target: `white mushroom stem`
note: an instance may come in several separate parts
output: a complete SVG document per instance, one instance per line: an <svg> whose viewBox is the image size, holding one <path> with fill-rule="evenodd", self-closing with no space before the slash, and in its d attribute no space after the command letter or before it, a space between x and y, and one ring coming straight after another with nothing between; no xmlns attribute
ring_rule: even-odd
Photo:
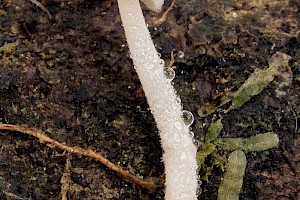
<svg viewBox="0 0 300 200"><path fill-rule="evenodd" d="M159 11L161 8L164 2L164 0L141 0L148 8L155 11Z"/></svg>
<svg viewBox="0 0 300 200"><path fill-rule="evenodd" d="M154 116L160 135L163 151L164 149L163 159L165 166L166 183L165 184L166 188L165 199L170 200L192 200L197 199L196 191L197 189L197 178L196 147L193 142L192 138L189 133L189 128L182 119L182 108L180 100L171 84L171 80L167 79L163 72L164 68L163 60L161 60L155 48L146 25L139 2L139 0L118 0L119 8L132 60L140 80L150 108ZM145 0L149 6L153 6L151 9L159 10L161 5L157 8L154 0ZM157 0L160 2L164 2L161 0Z"/></svg>

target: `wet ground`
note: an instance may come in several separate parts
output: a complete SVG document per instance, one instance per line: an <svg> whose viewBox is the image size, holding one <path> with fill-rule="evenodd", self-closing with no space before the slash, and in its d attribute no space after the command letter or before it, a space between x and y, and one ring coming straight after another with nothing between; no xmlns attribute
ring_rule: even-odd
<svg viewBox="0 0 300 200"><path fill-rule="evenodd" d="M155 123L147 105L143 92L129 56L119 14L116 0L99 1L87 0L45 0L41 2L50 13L44 11L29 0L1 0L0 8L0 123L24 124L41 129L54 139L64 143L100 152L112 161L127 170L141 177L158 177L163 174L162 152ZM278 134L280 141L278 147L266 151L247 154L247 167L240 199L247 200L295 200L300 199L300 145L298 121L300 110L300 40L299 36L300 16L299 12L300 4L298 0L235 0L215 1L177 0L166 21L158 26L154 26L155 19L162 15L144 9L145 16L155 44L168 64L174 51L176 77L173 84L182 98L183 108L190 111L195 115L195 121L192 127L196 138L201 141L210 123L221 117L224 125L221 137L246 137L271 131ZM64 152L45 145L31 136L16 132L0 131L0 199L61 199L61 180L65 170L66 157ZM70 186L67 191L68 199L129 199L163 199L164 191L160 189L153 193L131 184L101 164L89 158L72 156L70 160ZM289 63L292 71L292 79L284 87L279 95L277 89L282 77L277 76L269 86L239 109L225 113L220 109L212 115L202 118L198 117L198 110L206 103L219 102L221 94L237 90L255 69L264 69L268 64L268 60L278 51L291 56ZM203 180L201 199L216 199L218 186L223 171L215 165L208 182ZM164 12L172 2L168 0L163 7Z"/></svg>

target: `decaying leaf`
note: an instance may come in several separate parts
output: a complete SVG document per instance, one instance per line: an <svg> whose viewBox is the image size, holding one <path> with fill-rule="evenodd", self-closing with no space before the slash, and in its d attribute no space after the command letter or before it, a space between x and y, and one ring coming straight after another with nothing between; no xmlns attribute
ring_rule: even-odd
<svg viewBox="0 0 300 200"><path fill-rule="evenodd" d="M211 103L205 103L198 111L198 113L199 117L203 118L206 117L215 112L218 107L215 105Z"/></svg>
<svg viewBox="0 0 300 200"><path fill-rule="evenodd" d="M208 102L202 105L200 109L198 111L198 115L202 118L206 117L210 115L215 112L217 112L215 111L231 101L232 100L231 97L233 94L231 86L230 88L225 88L224 92L218 92L214 95L213 99L219 99L221 100L217 103L214 103Z"/></svg>
<svg viewBox="0 0 300 200"><path fill-rule="evenodd" d="M214 144L222 148L222 149L231 151L236 150L242 150L247 153L247 152L254 151L263 151L274 147L278 145L279 139L277 134L270 132L269 132L262 134L258 134L254 136L247 138L219 138L214 141Z"/></svg>
<svg viewBox="0 0 300 200"><path fill-rule="evenodd" d="M269 60L269 66L268 68L263 70L259 69L255 70L255 71L238 90L233 96L232 104L228 110L227 111L227 112L233 109L238 109L248 101L254 96L260 94L263 90L265 88L269 85L269 83L273 81L275 75L278 75L284 71L288 71L291 72L290 68L288 64L288 63L291 58L289 55L280 52L276 52Z"/></svg>
<svg viewBox="0 0 300 200"><path fill-rule="evenodd" d="M230 154L222 182L221 183L218 190L218 200L238 200L239 198L239 194L241 190L243 182L243 177L245 173L246 163L247 165L246 157L243 151L237 150Z"/></svg>

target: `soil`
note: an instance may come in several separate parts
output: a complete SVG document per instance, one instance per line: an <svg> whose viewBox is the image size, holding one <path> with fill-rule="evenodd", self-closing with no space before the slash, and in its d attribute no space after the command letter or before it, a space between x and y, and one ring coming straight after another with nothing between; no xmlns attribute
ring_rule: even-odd
<svg viewBox="0 0 300 200"><path fill-rule="evenodd" d="M162 152L157 129L129 55L116 0L73 0L45 0L40 2L50 12L51 18L47 12L28 0L1 0L0 5L0 48L11 43L13 47L0 50L0 123L23 124L43 130L52 138L63 143L100 152L112 162L140 177L160 177L163 173ZM298 0L235 0L214 1L178 0L165 21L160 26L154 26L154 21L163 13L156 13L148 10L143 6L144 13L155 44L165 62L169 63L172 51L174 52L176 77L173 81L175 87L182 99L183 108L194 113L195 121L192 127L196 138L201 142L210 123L221 117L224 127L221 137L246 137L271 131L279 135L280 141L277 147L261 152L247 153L247 166L240 198L244 200L300 200L300 142L298 120L300 113L300 40L299 36L300 16L300 4ZM61 199L62 176L64 175L67 157L66 153L46 145L32 137L18 132L0 131L0 199ZM67 190L68 199L129 199L164 199L164 188L150 192L136 185L132 185L114 172L92 159L73 155L70 159L70 186ZM216 97L219 93L237 90L255 69L263 69L268 65L268 61L277 51L288 54L291 58L289 65L292 71L292 81L285 85L284 91L279 96L276 89L281 80L279 76L265 89L239 109L225 113L220 110L204 119L199 117L197 113L204 103L219 101ZM222 176L221 168L215 165L208 181L203 180L201 199L213 200L217 198L217 189ZM166 0L162 12L171 5L171 0Z"/></svg>

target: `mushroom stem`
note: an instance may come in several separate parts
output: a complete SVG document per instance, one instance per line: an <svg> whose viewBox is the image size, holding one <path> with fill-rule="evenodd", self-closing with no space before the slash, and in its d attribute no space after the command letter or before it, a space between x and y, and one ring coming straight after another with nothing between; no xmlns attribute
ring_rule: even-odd
<svg viewBox="0 0 300 200"><path fill-rule="evenodd" d="M196 153L197 149L193 142L193 138L189 134L190 131L188 126L182 118L182 108L179 97L176 94L170 80L164 74L164 61L159 56L155 48L145 22L139 2L139 0L118 0L119 9L125 32L132 60L140 80L148 102L151 111L154 116L160 135L162 147L164 151L163 158L165 167L166 181L166 187L165 200L192 200L197 199L196 191L197 189L197 172ZM150 3L151 0L146 1Z"/></svg>

